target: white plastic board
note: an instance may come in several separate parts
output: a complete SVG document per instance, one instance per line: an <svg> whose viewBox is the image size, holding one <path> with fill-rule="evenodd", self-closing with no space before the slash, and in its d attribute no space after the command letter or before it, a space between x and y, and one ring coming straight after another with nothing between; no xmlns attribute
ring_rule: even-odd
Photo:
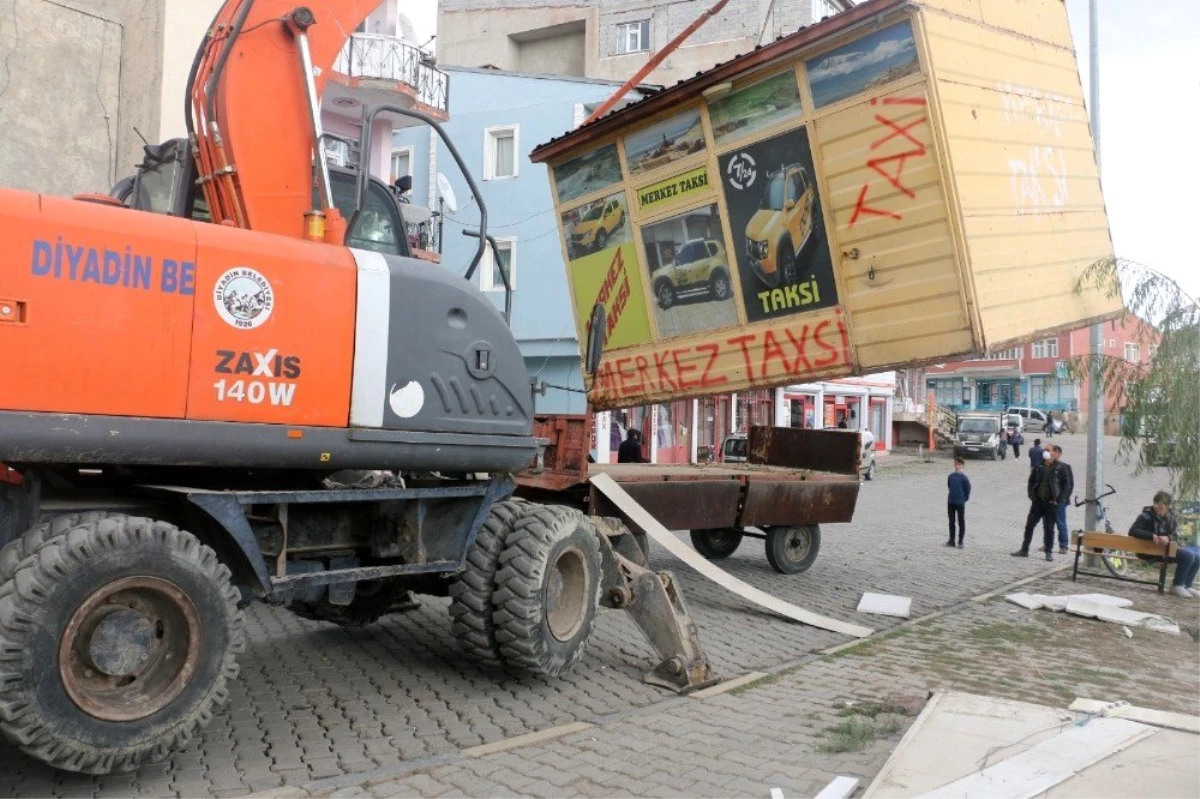
<svg viewBox="0 0 1200 799"><path fill-rule="evenodd" d="M839 776L832 781L816 795L815 799L846 799L852 794L859 784L859 779L855 777Z"/></svg>
<svg viewBox="0 0 1200 799"><path fill-rule="evenodd" d="M787 618L806 624L850 636L861 638L871 635L874 631L870 628L822 616L778 599L732 576L715 566L678 539L637 502L608 474L595 474L589 481L624 514L659 544L703 576L749 601Z"/></svg>
<svg viewBox="0 0 1200 799"><path fill-rule="evenodd" d="M912 599L908 597L878 594L868 592L863 595L857 608L858 612L909 618L911 611Z"/></svg>

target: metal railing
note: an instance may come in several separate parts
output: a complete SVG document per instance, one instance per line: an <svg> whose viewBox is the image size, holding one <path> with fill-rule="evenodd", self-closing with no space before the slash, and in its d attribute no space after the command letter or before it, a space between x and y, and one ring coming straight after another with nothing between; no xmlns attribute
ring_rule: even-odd
<svg viewBox="0 0 1200 799"><path fill-rule="evenodd" d="M418 48L395 37L380 34L354 33L340 52L334 66L334 70L349 77L388 80L407 84L415 89L419 102L444 112L448 112L449 76L429 63L429 56Z"/></svg>

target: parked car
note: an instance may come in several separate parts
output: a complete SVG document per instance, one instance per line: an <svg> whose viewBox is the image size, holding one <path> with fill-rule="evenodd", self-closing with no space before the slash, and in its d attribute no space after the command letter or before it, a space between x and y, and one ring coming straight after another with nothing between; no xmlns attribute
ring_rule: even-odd
<svg viewBox="0 0 1200 799"><path fill-rule="evenodd" d="M724 300L731 297L730 277L724 245L717 241L708 239L694 239L686 242L680 246L672 261L661 266L654 274L654 293L659 306L665 310L671 308L680 298L704 295L713 300Z"/></svg>
<svg viewBox="0 0 1200 799"><path fill-rule="evenodd" d="M625 223L625 211L615 199L593 206L571 229L571 246L580 252L596 251L605 249L609 237Z"/></svg>
<svg viewBox="0 0 1200 799"><path fill-rule="evenodd" d="M734 433L726 438L722 447L722 454L721 461L727 463L744 463L747 459L747 435L744 433Z"/></svg>
<svg viewBox="0 0 1200 799"><path fill-rule="evenodd" d="M1005 413L1002 420L1004 426L1010 433L1017 432L1024 433L1024 419L1019 413Z"/></svg>
<svg viewBox="0 0 1200 799"><path fill-rule="evenodd" d="M876 467L876 440L871 430L864 428L859 431L860 435L860 473L864 480L873 480Z"/></svg>
<svg viewBox="0 0 1200 799"><path fill-rule="evenodd" d="M976 413L965 413L958 416L954 440L954 454L958 457L964 457L968 455L990 455L993 460L999 460L1004 454L1003 450L1004 444L1001 439L1002 419L1000 414Z"/></svg>
<svg viewBox="0 0 1200 799"><path fill-rule="evenodd" d="M814 228L815 198L816 192L807 170L799 164L792 164L768 174L760 208L749 221L745 230L746 245L751 263L759 278L769 287L774 288L799 282L796 260L811 238Z"/></svg>
<svg viewBox="0 0 1200 799"><path fill-rule="evenodd" d="M1043 432L1050 418L1049 412L1030 407L1010 406L1005 411L1006 415L1017 414L1022 418L1026 430L1033 432ZM1065 432L1068 428L1061 418L1054 418L1052 433Z"/></svg>

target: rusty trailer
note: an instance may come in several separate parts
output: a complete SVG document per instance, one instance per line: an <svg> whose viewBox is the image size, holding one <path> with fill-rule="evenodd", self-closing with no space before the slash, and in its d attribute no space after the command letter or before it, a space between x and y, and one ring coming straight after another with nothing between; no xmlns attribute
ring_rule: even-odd
<svg viewBox="0 0 1200 799"><path fill-rule="evenodd" d="M722 559L732 554L746 537L765 540L768 560L777 571L788 574L806 571L819 555L820 525L849 522L853 516L860 486L858 433L849 431L751 427L746 464L592 464L588 456L592 438L591 415L538 417L534 434L547 443L536 467L517 476L517 493L535 499L571 497L571 502L596 518L621 518L624 524L637 527L588 481L593 474L606 473L668 530L689 530L694 548L708 559ZM644 545L644 531L633 529L634 536Z"/></svg>

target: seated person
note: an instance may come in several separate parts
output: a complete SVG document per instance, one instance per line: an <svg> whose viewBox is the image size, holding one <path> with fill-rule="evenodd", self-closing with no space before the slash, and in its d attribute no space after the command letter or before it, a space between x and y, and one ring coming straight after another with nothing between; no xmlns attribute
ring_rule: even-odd
<svg viewBox="0 0 1200 799"><path fill-rule="evenodd" d="M1158 491L1153 498L1152 505L1145 508L1129 529L1129 536L1150 541L1159 546L1165 547L1173 540L1178 540L1176 517L1171 510L1172 498L1170 494L1164 491ZM1200 593L1191 589L1200 568L1200 549L1195 545L1186 547L1178 546L1176 557L1177 561L1171 593L1179 597L1190 598L1200 597Z"/></svg>

